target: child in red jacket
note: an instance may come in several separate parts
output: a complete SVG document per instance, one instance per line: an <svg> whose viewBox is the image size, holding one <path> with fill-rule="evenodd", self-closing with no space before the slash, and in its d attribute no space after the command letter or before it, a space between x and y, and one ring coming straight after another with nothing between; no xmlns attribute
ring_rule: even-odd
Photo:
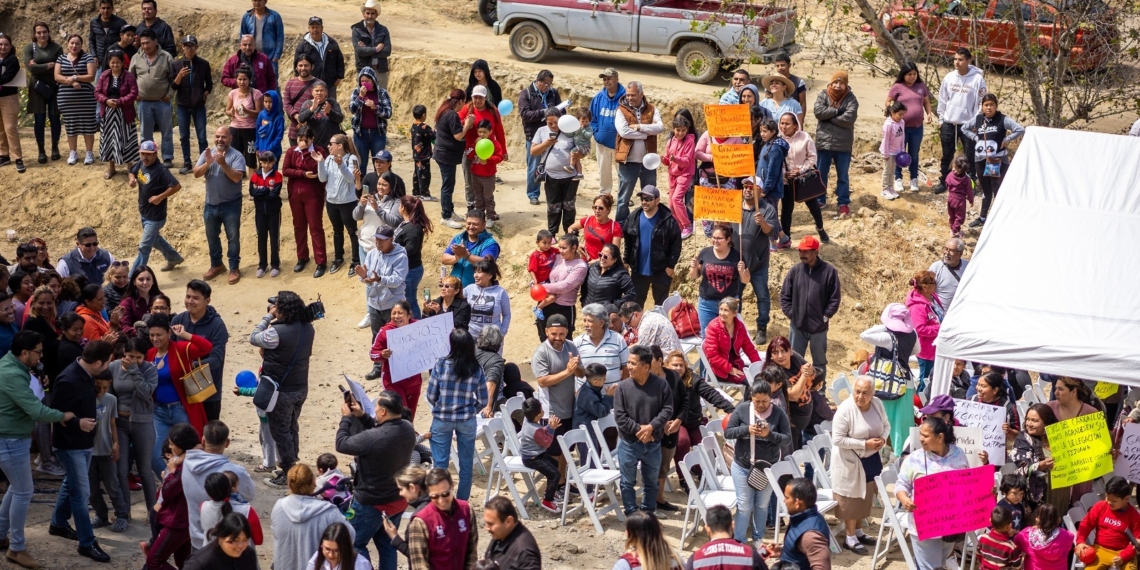
<svg viewBox="0 0 1140 570"><path fill-rule="evenodd" d="M495 210L494 194L497 165L503 160L504 148L491 137L492 131L492 123L488 120L484 119L477 124L478 138L474 146L466 150L471 165L472 181L471 185L474 198L474 208L484 211L488 220L493 221L499 218ZM485 147L488 143L492 144L493 152L486 158L480 158L477 149L481 146Z"/></svg>
<svg viewBox="0 0 1140 570"><path fill-rule="evenodd" d="M1082 559L1086 549L1095 549L1097 560L1091 564L1086 565L1086 570L1107 570L1114 567L1124 570L1137 570L1136 550L1124 531L1130 530L1134 536L1140 536L1140 512L1129 503L1129 497L1132 493L1132 485L1122 477L1114 476L1106 484L1106 498L1093 506L1081 522L1077 533L1075 554ZM1095 544L1090 546L1088 542L1089 534L1096 530Z"/></svg>
<svg viewBox="0 0 1140 570"><path fill-rule="evenodd" d="M271 151L263 151L258 156L259 168L250 179L249 192L255 207L255 225L257 234L259 261L256 275L259 279L265 275L267 264L267 242L270 250L270 277L277 277L280 272L280 233L282 201L280 195L283 181L281 173L276 168L277 158Z"/></svg>

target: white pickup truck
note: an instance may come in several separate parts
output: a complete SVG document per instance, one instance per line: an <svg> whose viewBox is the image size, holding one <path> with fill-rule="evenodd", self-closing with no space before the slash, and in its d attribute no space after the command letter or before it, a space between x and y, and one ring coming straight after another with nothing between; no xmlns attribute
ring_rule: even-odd
<svg viewBox="0 0 1140 570"><path fill-rule="evenodd" d="M718 1L686 0L497 0L497 20L493 25L496 35L510 33L510 49L518 59L528 62L540 62L551 49L572 49L578 47L611 52L633 52L676 57L676 71L682 79L696 83L706 83L712 80L720 69L737 67L743 62L756 61L768 63L778 51L795 52L796 9L733 2L724 6Z"/></svg>

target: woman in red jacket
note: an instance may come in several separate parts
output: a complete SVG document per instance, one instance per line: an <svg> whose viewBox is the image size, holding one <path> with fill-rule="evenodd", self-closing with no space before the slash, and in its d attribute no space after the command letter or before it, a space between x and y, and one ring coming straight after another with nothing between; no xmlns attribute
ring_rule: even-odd
<svg viewBox="0 0 1140 570"><path fill-rule="evenodd" d="M294 268L295 273L303 272L309 261L309 251L306 230L311 235L313 251L317 266L313 278L320 278L326 271L327 263L323 222L325 203L325 185L318 179L317 162L313 155L328 156L326 149L316 146L312 129L305 124L297 128L297 145L285 151L282 173L286 179L290 207L292 214L298 261Z"/></svg>
<svg viewBox="0 0 1140 570"><path fill-rule="evenodd" d="M387 332L393 329L402 327L417 321L411 317L411 305L405 300L400 300L392 308L390 321L380 328L370 352L370 359L382 365L382 380L384 389L394 391L401 394L404 399L404 404L411 412L412 417L406 419L413 421L422 386L422 375L418 373L408 377L393 382L390 359L392 352L388 347Z"/></svg>
<svg viewBox="0 0 1140 570"><path fill-rule="evenodd" d="M718 381L736 384L746 384L748 380L743 371L746 367L741 356L742 351L752 362L759 362L761 358L749 336L746 326L738 315L738 302L735 298L727 297L718 302L719 316L708 324L702 346L707 361Z"/></svg>
<svg viewBox="0 0 1140 570"><path fill-rule="evenodd" d="M152 347L146 354L147 361L153 364L158 371L158 383L154 391L155 406L154 423L156 434L152 468L160 475L165 467L161 448L171 427L179 423L188 422L201 436L206 422L206 415L202 403L189 403L181 379L196 366L199 359L208 357L213 347L209 340L189 333L180 325L171 326L168 315L152 314L147 328Z"/></svg>

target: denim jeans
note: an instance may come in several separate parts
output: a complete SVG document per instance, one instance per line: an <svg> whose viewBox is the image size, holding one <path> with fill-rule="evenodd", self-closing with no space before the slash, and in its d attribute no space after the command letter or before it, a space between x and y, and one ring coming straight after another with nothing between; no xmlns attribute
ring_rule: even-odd
<svg viewBox="0 0 1140 570"><path fill-rule="evenodd" d="M222 265L222 257L221 232L224 226L227 238L227 256L230 270L237 270L240 266L240 228L242 208L242 200L238 199L216 205L204 204L203 215L211 267L217 267Z"/></svg>
<svg viewBox="0 0 1140 570"><path fill-rule="evenodd" d="M170 102L154 101L140 101L138 103L138 114L140 122L139 132L141 141L153 140L153 134L156 124L161 134L161 152L163 160L172 160L174 151L172 127L172 111Z"/></svg>
<svg viewBox="0 0 1140 570"><path fill-rule="evenodd" d="M852 156L851 152L845 152L817 149L818 159L817 165L819 170L822 184L826 190L832 162L836 168L836 188L835 192L838 206L850 205L849 169ZM826 193L818 199L820 205L826 204Z"/></svg>
<svg viewBox="0 0 1140 570"><path fill-rule="evenodd" d="M756 297L758 306L757 331L766 333L767 328L770 322L771 298L768 286L769 272L769 266L767 265L751 270L751 284Z"/></svg>
<svg viewBox="0 0 1140 570"><path fill-rule="evenodd" d="M206 130L206 109L205 105L195 108L190 108L176 104L176 109L180 138L180 144L184 162L192 166L190 143L190 125L193 120L195 136L198 144L198 154L203 153L207 147Z"/></svg>
<svg viewBox="0 0 1140 570"><path fill-rule="evenodd" d="M179 423L189 423L188 415L180 402L166 405L155 403L153 424L155 432L154 446L151 463L152 469L158 477L158 481L161 481L162 472L166 467L166 462L162 452L162 444L166 440L171 427Z"/></svg>
<svg viewBox="0 0 1140 570"><path fill-rule="evenodd" d="M535 178L535 172L542 159L542 156L532 156L530 152L532 145L532 141L528 138L525 142L527 170L527 183L526 192L528 199L535 200L539 198L540 192L540 184Z"/></svg>
<svg viewBox="0 0 1140 570"><path fill-rule="evenodd" d="M96 543L88 511L90 491L88 474L92 453L92 449L74 450L55 449L55 454L65 470L65 476L59 491L50 524L61 527L68 527L68 520L74 517L76 530L80 547L91 547Z"/></svg>
<svg viewBox="0 0 1140 570"><path fill-rule="evenodd" d="M355 538L353 546L357 553L372 561L368 548L368 544L371 540L377 548L379 560L377 570L397 570L397 550L391 546L391 540L384 528L383 522L385 515L373 507L361 504L354 499L351 503L351 508L356 515L349 522L355 531ZM388 518L396 528L399 528L403 512L400 512Z"/></svg>
<svg viewBox="0 0 1140 570"><path fill-rule="evenodd" d="M463 421L445 421L433 418L431 429L431 447L433 463L433 467L447 469L450 463L451 451L451 443L454 437L457 441L459 482L457 489L456 497L465 501L469 498L472 485L475 442L477 431L477 424L475 416Z"/></svg>
<svg viewBox="0 0 1140 570"><path fill-rule="evenodd" d="M634 193L635 186L640 182L638 189L647 185L657 186L657 178L656 171L648 169L642 167L641 163L627 162L618 164L619 190L617 201L618 208L616 220L619 224L623 224L630 214L630 209L628 205Z"/></svg>
<svg viewBox="0 0 1140 570"><path fill-rule="evenodd" d="M904 127L904 139L906 152L911 156L911 164L907 167L909 170L910 180L917 181L918 177L918 165L920 149L924 134L924 127L921 125L917 127ZM896 180L902 180L902 168L896 165L894 172L894 176Z"/></svg>
<svg viewBox="0 0 1140 570"><path fill-rule="evenodd" d="M10 485L0 504L0 539L7 538L10 542L9 549L16 552L25 550L25 538L24 529L34 490L31 467L30 452L31 438L18 438L16 439L0 439L0 466ZM50 454L43 453L45 462Z"/></svg>
<svg viewBox="0 0 1140 570"><path fill-rule="evenodd" d="M360 155L360 168L362 177L367 173L369 165L376 154L386 148L386 132L383 132L378 129L368 129L360 128L360 135L353 134L353 140L357 150Z"/></svg>
<svg viewBox="0 0 1140 570"><path fill-rule="evenodd" d="M424 273L424 267L422 266L409 269L405 281L405 297L411 306L412 312L412 317L417 320L420 319L421 313L418 301L418 296L417 291Z"/></svg>
<svg viewBox="0 0 1140 570"><path fill-rule="evenodd" d="M929 391L932 383L932 376L934 364L934 359L929 359L917 358L919 371L918 380L918 387L920 392L929 395ZM1010 393L1007 386L1007 393Z"/></svg>
<svg viewBox="0 0 1140 570"><path fill-rule="evenodd" d="M824 378L826 378L826 369L828 361L826 357L827 347L827 332L815 333L806 333L797 329L794 324L789 324L789 341L793 351L805 356L810 344L810 353L813 366L823 369Z"/></svg>
<svg viewBox="0 0 1140 570"><path fill-rule="evenodd" d="M737 496L734 539L748 545L748 530L751 522L753 540L761 540L764 535L769 502L772 495L771 487L763 491L757 491L747 484L748 471L734 461L731 465L730 470Z"/></svg>
<svg viewBox="0 0 1140 570"><path fill-rule="evenodd" d="M620 491L624 512L628 515L637 509L635 487L638 465L640 461L643 486L641 509L648 512L655 512L661 460L661 441L647 443L637 442L630 442L620 438L617 449L620 474Z"/></svg>
<svg viewBox="0 0 1140 570"><path fill-rule="evenodd" d="M138 254L131 267L131 272L141 266L147 265L152 248L157 247L167 261L179 263L184 259L160 233L167 220L156 221L141 218L142 232L138 248Z"/></svg>
<svg viewBox="0 0 1140 570"><path fill-rule="evenodd" d="M709 323L713 320L718 317L719 311L719 301L698 297L698 303L696 307L701 331L705 331Z"/></svg>
<svg viewBox="0 0 1140 570"><path fill-rule="evenodd" d="M457 165L451 164L445 164L435 161L440 172L441 183L440 192L441 216L442 220L449 220L454 214L453 194L455 187Z"/></svg>

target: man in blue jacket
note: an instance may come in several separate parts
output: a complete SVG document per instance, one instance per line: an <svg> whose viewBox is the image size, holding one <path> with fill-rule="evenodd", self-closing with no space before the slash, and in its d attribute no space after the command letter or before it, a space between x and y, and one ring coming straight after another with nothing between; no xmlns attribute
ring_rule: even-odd
<svg viewBox="0 0 1140 570"><path fill-rule="evenodd" d="M273 65L275 77L280 77L278 63L283 51L285 38L284 33L283 21L279 13L266 7L267 0L252 0L252 9L243 14L240 30L241 35L253 35L255 39L255 50L268 56Z"/></svg>
<svg viewBox="0 0 1140 570"><path fill-rule="evenodd" d="M617 133L614 124L614 118L621 99L625 94L625 89L619 82L617 69L611 67L605 69L599 76L603 81L603 89L596 94L590 104L591 125L596 145L599 170L599 189L601 194L610 194L613 184L614 157Z"/></svg>

